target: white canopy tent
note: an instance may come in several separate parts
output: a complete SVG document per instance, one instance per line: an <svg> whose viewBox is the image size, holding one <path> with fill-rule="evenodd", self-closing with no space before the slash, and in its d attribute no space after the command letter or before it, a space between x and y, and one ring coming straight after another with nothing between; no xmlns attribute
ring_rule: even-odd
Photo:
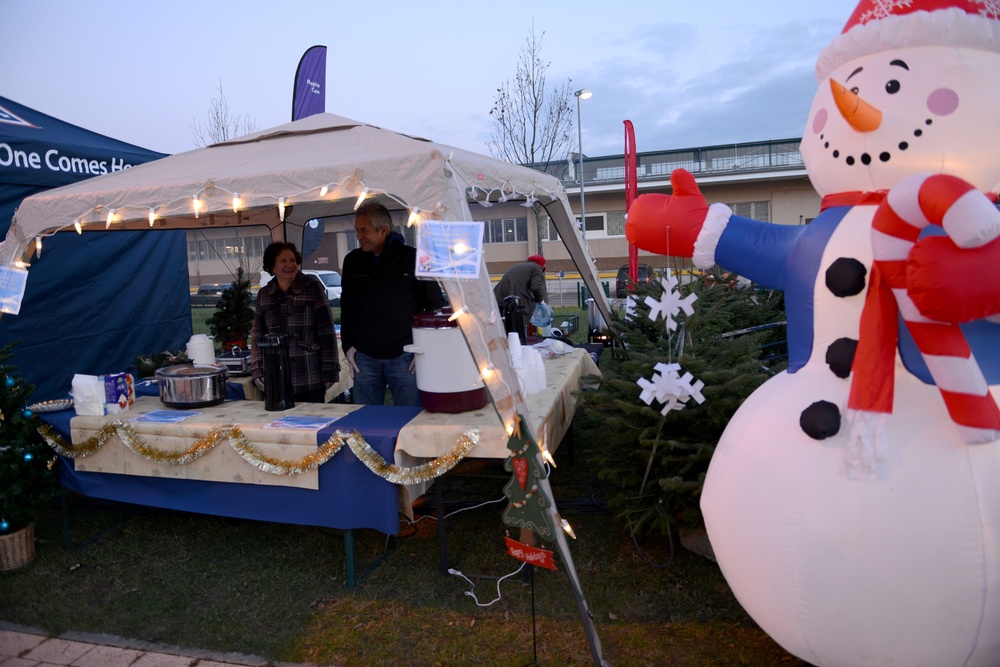
<svg viewBox="0 0 1000 667"><path fill-rule="evenodd" d="M309 219L350 214L361 196L378 196L419 225L419 219L472 221L470 207L505 201L538 202L552 219L601 314L610 322L609 304L599 284L595 264L572 213L560 182L550 175L452 147L400 134L328 113L313 116L226 142L164 158L158 161L40 193L24 200L0 249L0 261L8 265L29 261L46 236L59 232L128 229L166 229L266 225L274 238L301 243L302 227ZM505 424L515 411L524 414L522 396L505 379L515 377L506 355L496 355L497 349L506 349L506 339L484 264L478 281L441 280L454 309L472 315L458 320L478 364L500 370L500 382L486 382Z"/></svg>
<svg viewBox="0 0 1000 667"><path fill-rule="evenodd" d="M8 266L30 261L47 236L60 232L129 229L166 229L266 225L274 239L301 243L303 225L311 219L350 214L364 196L378 196L419 226L420 220L471 221L470 205L487 205L505 200L541 205L550 216L606 321L611 321L608 301L600 288L595 264L558 179L537 171L330 114L318 114L282 126L31 196L23 201L0 248L0 262ZM445 279L441 281L503 424L513 432L517 416L529 414L507 347L507 339L484 262L476 280ZM603 664L599 643L561 529L554 536L566 563L596 665ZM539 482L552 497L546 478ZM552 503L553 524L560 525ZM45 261L43 252L35 261Z"/></svg>

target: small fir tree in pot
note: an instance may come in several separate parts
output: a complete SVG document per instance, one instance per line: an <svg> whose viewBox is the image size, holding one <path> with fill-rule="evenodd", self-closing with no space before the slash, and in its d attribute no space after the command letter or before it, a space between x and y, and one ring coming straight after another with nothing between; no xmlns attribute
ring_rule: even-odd
<svg viewBox="0 0 1000 667"><path fill-rule="evenodd" d="M227 352L235 348L246 349L248 336L254 319L254 304L250 289L251 285L250 279L242 267L238 267L234 282L223 291L213 316L206 321L215 340L222 341L223 352Z"/></svg>
<svg viewBox="0 0 1000 667"><path fill-rule="evenodd" d="M11 363L13 356L12 350L20 341L15 341L0 349L0 539L13 536L23 529L31 528L38 514L52 503L59 489L56 455L39 434L40 421L28 406L34 387L19 376L15 365ZM29 538L27 563L34 557L33 529ZM4 569L8 569L5 549L0 564Z"/></svg>

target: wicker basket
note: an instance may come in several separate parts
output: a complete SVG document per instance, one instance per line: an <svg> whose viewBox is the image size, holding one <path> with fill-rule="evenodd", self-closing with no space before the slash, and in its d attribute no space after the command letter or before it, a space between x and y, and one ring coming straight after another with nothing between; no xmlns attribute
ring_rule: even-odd
<svg viewBox="0 0 1000 667"><path fill-rule="evenodd" d="M34 524L30 524L20 530L8 535L0 536L0 571L6 571L15 570L27 566L34 560L36 553L34 535Z"/></svg>

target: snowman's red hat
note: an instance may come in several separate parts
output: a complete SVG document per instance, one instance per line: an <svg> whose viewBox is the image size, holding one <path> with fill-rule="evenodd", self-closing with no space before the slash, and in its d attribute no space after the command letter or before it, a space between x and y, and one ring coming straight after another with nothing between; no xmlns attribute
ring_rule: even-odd
<svg viewBox="0 0 1000 667"><path fill-rule="evenodd" d="M819 81L825 80L832 70L853 59L882 51L921 46L947 46L1000 52L1000 9L996 0L861 0L838 37L820 53L816 66L816 74Z"/></svg>

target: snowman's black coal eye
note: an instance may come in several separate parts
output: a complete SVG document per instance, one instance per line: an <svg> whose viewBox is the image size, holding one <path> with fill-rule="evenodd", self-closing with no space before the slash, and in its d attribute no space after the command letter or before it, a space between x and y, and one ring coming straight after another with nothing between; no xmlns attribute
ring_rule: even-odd
<svg viewBox="0 0 1000 667"><path fill-rule="evenodd" d="M859 93L859 88L857 87L853 87L849 90L856 95Z"/></svg>
<svg viewBox="0 0 1000 667"><path fill-rule="evenodd" d="M899 91L901 87L899 81L895 80L891 80L886 83L885 88L886 92L891 95L895 94Z"/></svg>

